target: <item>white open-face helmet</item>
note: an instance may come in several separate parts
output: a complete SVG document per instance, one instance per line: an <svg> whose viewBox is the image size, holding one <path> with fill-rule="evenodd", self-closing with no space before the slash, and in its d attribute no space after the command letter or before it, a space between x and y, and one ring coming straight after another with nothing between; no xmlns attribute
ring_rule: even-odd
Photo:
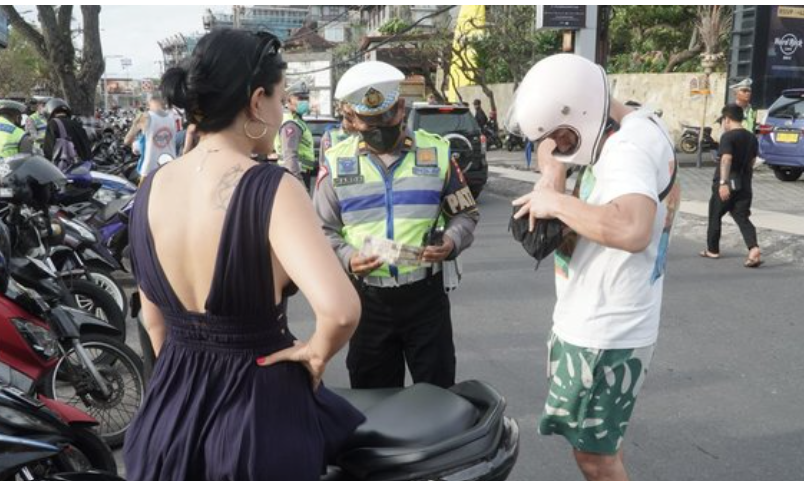
<svg viewBox="0 0 804 481"><path fill-rule="evenodd" d="M563 153L555 152L553 157L563 162L588 166L596 161L608 123L610 95L607 77L602 67L582 57L571 54L557 54L544 59L533 66L520 84L509 116L512 129L519 131L530 140L538 142L560 129L569 129L578 136L578 144L571 152Z"/></svg>

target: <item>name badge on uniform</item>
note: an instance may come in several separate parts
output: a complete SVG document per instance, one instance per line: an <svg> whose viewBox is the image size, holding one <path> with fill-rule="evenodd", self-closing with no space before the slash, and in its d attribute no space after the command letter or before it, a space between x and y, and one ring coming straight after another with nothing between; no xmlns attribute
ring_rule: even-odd
<svg viewBox="0 0 804 481"><path fill-rule="evenodd" d="M337 159L337 176L334 180L334 185L339 186L354 185L364 183L364 177L360 173L359 161L357 157L343 157Z"/></svg>

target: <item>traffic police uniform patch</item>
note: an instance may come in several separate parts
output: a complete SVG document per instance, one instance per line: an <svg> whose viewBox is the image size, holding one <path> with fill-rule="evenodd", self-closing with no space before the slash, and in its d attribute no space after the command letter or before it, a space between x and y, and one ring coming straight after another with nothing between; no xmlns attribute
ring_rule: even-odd
<svg viewBox="0 0 804 481"><path fill-rule="evenodd" d="M360 173L360 165L357 157L342 157L337 159L337 176L334 180L334 185L339 186L360 184L364 182L364 177Z"/></svg>
<svg viewBox="0 0 804 481"><path fill-rule="evenodd" d="M415 166L412 171L417 175L437 176L440 175L440 169L438 165L437 148L420 148L416 150L415 157Z"/></svg>

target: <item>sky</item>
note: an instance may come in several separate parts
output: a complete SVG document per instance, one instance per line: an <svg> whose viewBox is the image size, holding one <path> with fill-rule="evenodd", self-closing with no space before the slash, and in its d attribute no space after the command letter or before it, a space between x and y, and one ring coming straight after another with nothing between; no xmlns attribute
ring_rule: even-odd
<svg viewBox="0 0 804 481"><path fill-rule="evenodd" d="M160 74L160 66L157 62L164 58L156 42L179 33L203 32L202 16L208 7L215 11L229 12L232 6L205 5L172 6L128 6L104 5L101 10L100 19L101 36L104 56L120 56L131 59L132 67L123 69L120 58L107 58L107 75L111 78L158 78ZM30 13L23 14L27 19L36 20L35 6L17 6L17 11ZM80 9L76 6L73 11L77 21L81 19Z"/></svg>

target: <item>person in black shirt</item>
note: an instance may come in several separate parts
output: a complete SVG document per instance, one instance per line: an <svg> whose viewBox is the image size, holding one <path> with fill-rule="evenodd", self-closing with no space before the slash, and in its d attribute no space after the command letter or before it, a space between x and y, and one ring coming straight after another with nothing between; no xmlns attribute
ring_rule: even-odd
<svg viewBox="0 0 804 481"><path fill-rule="evenodd" d="M61 137L58 122L62 123L68 137L75 147L75 151L78 157L77 161L92 160L92 149L90 141L81 121L77 119L72 118L72 113L70 107L64 100L57 98L53 98L46 103L45 112L48 121L43 148L43 152L46 158L57 164L58 160L53 158L56 153L56 140Z"/></svg>
<svg viewBox="0 0 804 481"><path fill-rule="evenodd" d="M758 152L758 143L754 134L743 128L744 112L740 105L730 104L723 108L720 121L724 131L720 141L720 161L714 175L713 192L709 207L709 220L707 236L707 249L701 252L700 256L715 259L720 257L719 248L722 218L726 213L730 213L738 226L749 251L748 256L744 263L745 267L758 267L762 263L760 250L757 240L756 227L750 222L750 209L752 201L752 178L753 168Z"/></svg>
<svg viewBox="0 0 804 481"><path fill-rule="evenodd" d="M485 127L488 122L488 118L482 108L480 99L475 99L473 103L475 110L475 118L481 130Z"/></svg>

